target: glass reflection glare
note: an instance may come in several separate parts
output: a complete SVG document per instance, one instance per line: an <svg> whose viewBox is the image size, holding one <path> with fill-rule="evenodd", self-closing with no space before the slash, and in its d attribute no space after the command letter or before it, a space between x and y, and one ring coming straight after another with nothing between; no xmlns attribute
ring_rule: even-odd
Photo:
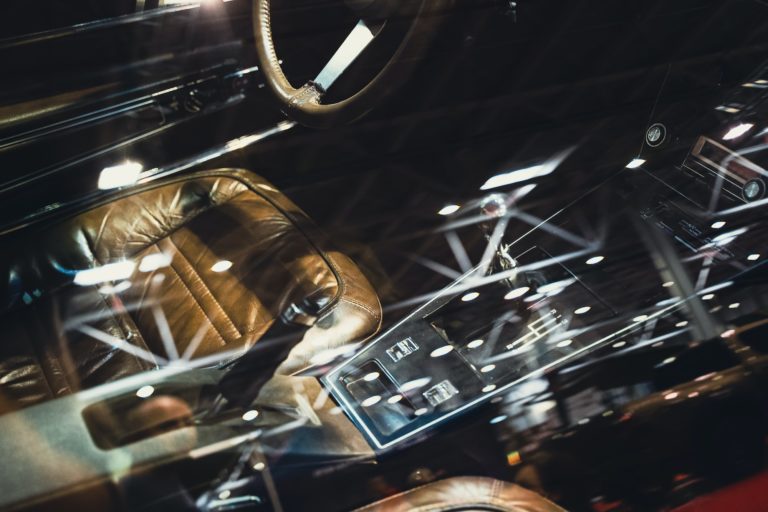
<svg viewBox="0 0 768 512"><path fill-rule="evenodd" d="M212 271L217 273L224 272L229 269L233 266L233 262L226 260L223 260L216 262L211 268Z"/></svg>
<svg viewBox="0 0 768 512"><path fill-rule="evenodd" d="M504 298L507 300L512 300L521 297L527 293L531 289L525 285L524 287L520 287L512 290L506 294Z"/></svg>
<svg viewBox="0 0 768 512"><path fill-rule="evenodd" d="M75 274L74 283L83 286L93 285L110 281L114 281L126 279L132 275L136 264L132 261L122 261L104 265L97 267L80 271Z"/></svg>
<svg viewBox="0 0 768 512"><path fill-rule="evenodd" d="M452 214L456 212L460 209L460 206L455 204L450 204L452 205L447 205L438 211L438 214L442 216L447 216Z"/></svg>
<svg viewBox="0 0 768 512"><path fill-rule="evenodd" d="M134 184L137 182L144 167L138 163L129 161L122 164L104 168L101 172L98 181L98 188L104 190L122 187Z"/></svg>
<svg viewBox="0 0 768 512"><path fill-rule="evenodd" d="M367 398L360 403L364 407L370 407L380 402L382 397L378 395L374 395L374 396Z"/></svg>
<svg viewBox="0 0 768 512"><path fill-rule="evenodd" d="M453 346L449 345L445 345L445 346L440 347L432 351L430 355L433 358L435 358L443 356L449 353L453 350Z"/></svg>
<svg viewBox="0 0 768 512"><path fill-rule="evenodd" d="M646 161L646 160L638 158L631 160L626 166L626 168L631 169L635 169L641 167Z"/></svg>
<svg viewBox="0 0 768 512"><path fill-rule="evenodd" d="M464 302L474 301L478 296L479 298L479 293L477 292L471 292L466 294L460 299Z"/></svg>
<svg viewBox="0 0 768 512"><path fill-rule="evenodd" d="M484 341L483 339L477 339L468 343L467 347L471 349L474 349L479 347L483 345Z"/></svg>
<svg viewBox="0 0 768 512"><path fill-rule="evenodd" d="M755 126L751 123L742 123L729 129L723 137L723 141L727 141L736 139L747 133L747 132Z"/></svg>
<svg viewBox="0 0 768 512"><path fill-rule="evenodd" d="M143 257L139 264L139 270L143 272L150 272L171 265L172 256L164 253L157 253L155 254L151 254Z"/></svg>
<svg viewBox="0 0 768 512"><path fill-rule="evenodd" d="M245 421L251 421L257 418L259 414L260 413L256 410L248 410L242 415L242 419Z"/></svg>
<svg viewBox="0 0 768 512"><path fill-rule="evenodd" d="M591 309L591 307L589 306L585 306L583 307L578 308L573 312L577 315L582 315L588 313Z"/></svg>
<svg viewBox="0 0 768 512"><path fill-rule="evenodd" d="M154 387L150 385L145 385L147 386L143 386L137 390L136 395L137 396L141 398L147 398L153 394L155 390L154 391Z"/></svg>

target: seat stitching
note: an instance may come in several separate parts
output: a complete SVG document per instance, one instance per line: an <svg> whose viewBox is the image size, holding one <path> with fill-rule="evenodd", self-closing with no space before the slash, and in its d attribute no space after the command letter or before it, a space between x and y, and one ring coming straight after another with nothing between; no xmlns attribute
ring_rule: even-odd
<svg viewBox="0 0 768 512"><path fill-rule="evenodd" d="M348 297L344 297L342 300L351 304L359 307L367 312L377 320L380 316L374 311L370 307L364 303L355 299Z"/></svg>
<svg viewBox="0 0 768 512"><path fill-rule="evenodd" d="M205 319L210 323L213 328L215 332L221 340L224 346L228 344L226 342L216 326L210 319L204 311L191 291L172 263L169 266L174 272L183 286L192 298L194 303L200 311Z"/></svg>
<svg viewBox="0 0 768 512"><path fill-rule="evenodd" d="M171 237L167 237L169 242L176 250L184 260L188 263L192 270L192 274L202 285L204 290L211 299L215 305L223 315L225 320L226 320L236 333L238 337L243 336L234 324L226 312L216 298L212 293L206 283L195 269L195 268L177 244L172 241Z"/></svg>

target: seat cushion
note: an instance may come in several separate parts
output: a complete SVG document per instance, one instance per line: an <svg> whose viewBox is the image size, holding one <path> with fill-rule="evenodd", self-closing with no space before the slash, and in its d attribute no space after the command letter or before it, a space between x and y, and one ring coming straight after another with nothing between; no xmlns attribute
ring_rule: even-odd
<svg viewBox="0 0 768 512"><path fill-rule="evenodd" d="M565 512L562 508L533 492L514 484L489 478L477 477L455 477L438 481L398 494L356 510L356 512L466 512L473 511L526 512Z"/></svg>
<svg viewBox="0 0 768 512"><path fill-rule="evenodd" d="M311 295L325 304L321 317L280 368L287 373L303 369L321 352L370 337L379 327L382 311L373 289L354 264L343 255L329 250L306 215L265 180L247 171L226 169L198 173L126 190L102 204L58 222L29 228L6 239L6 246L14 248L0 257L0 270L7 276L2 312L3 340L0 346L0 390L19 404L33 403L167 364L168 360L208 358L212 363L235 356L259 340L284 308ZM116 268L124 274L119 276L106 273Z"/></svg>

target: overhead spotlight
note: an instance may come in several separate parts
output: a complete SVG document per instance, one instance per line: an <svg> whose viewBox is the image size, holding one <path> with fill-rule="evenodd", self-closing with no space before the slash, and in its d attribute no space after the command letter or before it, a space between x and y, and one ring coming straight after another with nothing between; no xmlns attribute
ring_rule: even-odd
<svg viewBox="0 0 768 512"><path fill-rule="evenodd" d="M666 288L668 288L674 286L675 283L672 281L668 281L662 284L662 286Z"/></svg>
<svg viewBox="0 0 768 512"><path fill-rule="evenodd" d="M637 323L646 321L648 319L648 315L640 315L633 318L632 321Z"/></svg>
<svg viewBox="0 0 768 512"><path fill-rule="evenodd" d="M737 139L746 133L755 126L751 123L741 123L729 129L723 137L725 141Z"/></svg>
<svg viewBox="0 0 768 512"><path fill-rule="evenodd" d="M594 256L596 257L589 258L586 262L587 265L594 265L599 263L603 261L605 257L601 256Z"/></svg>
<svg viewBox="0 0 768 512"><path fill-rule="evenodd" d="M682 328L687 326L688 325L688 321L684 321L686 320L682 321L681 321L675 324L675 327Z"/></svg>
<svg viewBox="0 0 768 512"><path fill-rule="evenodd" d="M560 341L556 346L559 348L563 348L567 347L571 345L573 341L572 339L565 339L567 340Z"/></svg>
<svg viewBox="0 0 768 512"><path fill-rule="evenodd" d="M490 178L481 186L480 190L487 190L529 180L549 174L554 171L554 167L541 164L529 167L496 175Z"/></svg>
<svg viewBox="0 0 768 512"><path fill-rule="evenodd" d="M573 312L577 315L581 315L586 313L590 311L591 309L591 307L589 306L586 306L578 308Z"/></svg>
<svg viewBox="0 0 768 512"><path fill-rule="evenodd" d="M724 221L715 221L711 226L711 228L716 229L720 229L726 225L726 222Z"/></svg>
<svg viewBox="0 0 768 512"><path fill-rule="evenodd" d="M621 348L625 346L626 346L626 341L620 341L613 344L613 348Z"/></svg>
<svg viewBox="0 0 768 512"><path fill-rule="evenodd" d="M626 165L626 168L631 169L635 169L640 167L644 164L645 164L646 160L640 158L636 158L632 160Z"/></svg>
<svg viewBox="0 0 768 512"><path fill-rule="evenodd" d="M740 307L740 303L736 302L737 303L733 303L728 306L729 309L736 309Z"/></svg>
<svg viewBox="0 0 768 512"><path fill-rule="evenodd" d="M715 295L710 293L710 294L703 295L701 298L702 300L707 301L714 299Z"/></svg>
<svg viewBox="0 0 768 512"><path fill-rule="evenodd" d="M752 261L756 261L760 258L760 254L754 253L752 254L750 254L747 258L747 260Z"/></svg>
<svg viewBox="0 0 768 512"><path fill-rule="evenodd" d="M442 209L438 210L438 214L442 216L446 216L450 215L454 213L460 209L460 206L455 204L445 205Z"/></svg>

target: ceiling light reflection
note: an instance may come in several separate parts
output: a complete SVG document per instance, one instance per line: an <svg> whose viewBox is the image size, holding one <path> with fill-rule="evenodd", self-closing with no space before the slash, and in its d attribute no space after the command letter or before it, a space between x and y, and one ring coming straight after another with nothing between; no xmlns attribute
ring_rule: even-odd
<svg viewBox="0 0 768 512"><path fill-rule="evenodd" d="M484 341L483 339L477 339L468 343L467 346L468 348L473 349L477 348L483 345Z"/></svg>
<svg viewBox="0 0 768 512"><path fill-rule="evenodd" d="M646 160L638 158L636 158L632 160L626 165L626 168L631 169L635 169L641 167L646 161Z"/></svg>
<svg viewBox="0 0 768 512"><path fill-rule="evenodd" d="M605 257L601 256L594 256L596 257L589 258L586 262L587 265L594 265L599 263L603 261Z"/></svg>
<svg viewBox="0 0 768 512"><path fill-rule="evenodd" d="M442 209L438 210L438 214L442 216L446 216L450 215L454 213L460 209L460 206L455 204L445 205Z"/></svg>
<svg viewBox="0 0 768 512"><path fill-rule="evenodd" d="M132 261L122 261L103 265L98 267L83 270L76 272L74 279L74 283L83 286L93 285L110 281L114 281L126 279L132 275L136 264Z"/></svg>
<svg viewBox="0 0 768 512"><path fill-rule="evenodd" d="M258 417L260 413L256 410L248 410L242 415L242 419L245 421L252 421Z"/></svg>
<svg viewBox="0 0 768 512"><path fill-rule="evenodd" d="M137 182L143 169L142 165L135 162L129 161L118 165L104 168L99 175L98 184L98 188L104 190L116 188L131 185Z"/></svg>
<svg viewBox="0 0 768 512"><path fill-rule="evenodd" d="M525 181L550 174L555 169L550 166L541 164L517 170L504 173L491 177L481 186L480 190L487 190Z"/></svg>
<svg viewBox="0 0 768 512"><path fill-rule="evenodd" d="M147 398L153 394L155 390L153 386L149 385L145 385L147 386L143 386L137 390L136 395L137 396L141 398Z"/></svg>
<svg viewBox="0 0 768 512"><path fill-rule="evenodd" d="M733 140L740 137L746 133L755 126L751 123L741 123L729 129L723 137L723 140L727 141L729 140Z"/></svg>
<svg viewBox="0 0 768 512"><path fill-rule="evenodd" d="M381 401L381 396L377 395L375 395L365 399L360 404L364 407L369 407L374 405Z"/></svg>
<svg viewBox="0 0 768 512"><path fill-rule="evenodd" d="M583 307L578 308L573 312L577 315L580 315L585 314L591 310L591 307L589 306L585 306Z"/></svg>
<svg viewBox="0 0 768 512"><path fill-rule="evenodd" d="M211 270L218 273L223 272L230 269L233 265L234 264L230 261L226 260L221 260L212 265Z"/></svg>
<svg viewBox="0 0 768 512"><path fill-rule="evenodd" d="M462 302L467 302L475 300L480 294L477 292L470 292L461 297Z"/></svg>
<svg viewBox="0 0 768 512"><path fill-rule="evenodd" d="M525 286L514 289L507 293L504 297L507 300L512 300L521 297L527 293L530 289L529 287Z"/></svg>
<svg viewBox="0 0 768 512"><path fill-rule="evenodd" d="M454 347L451 345L447 345L443 346L433 350L430 355L433 358L435 358L443 356L453 351Z"/></svg>

